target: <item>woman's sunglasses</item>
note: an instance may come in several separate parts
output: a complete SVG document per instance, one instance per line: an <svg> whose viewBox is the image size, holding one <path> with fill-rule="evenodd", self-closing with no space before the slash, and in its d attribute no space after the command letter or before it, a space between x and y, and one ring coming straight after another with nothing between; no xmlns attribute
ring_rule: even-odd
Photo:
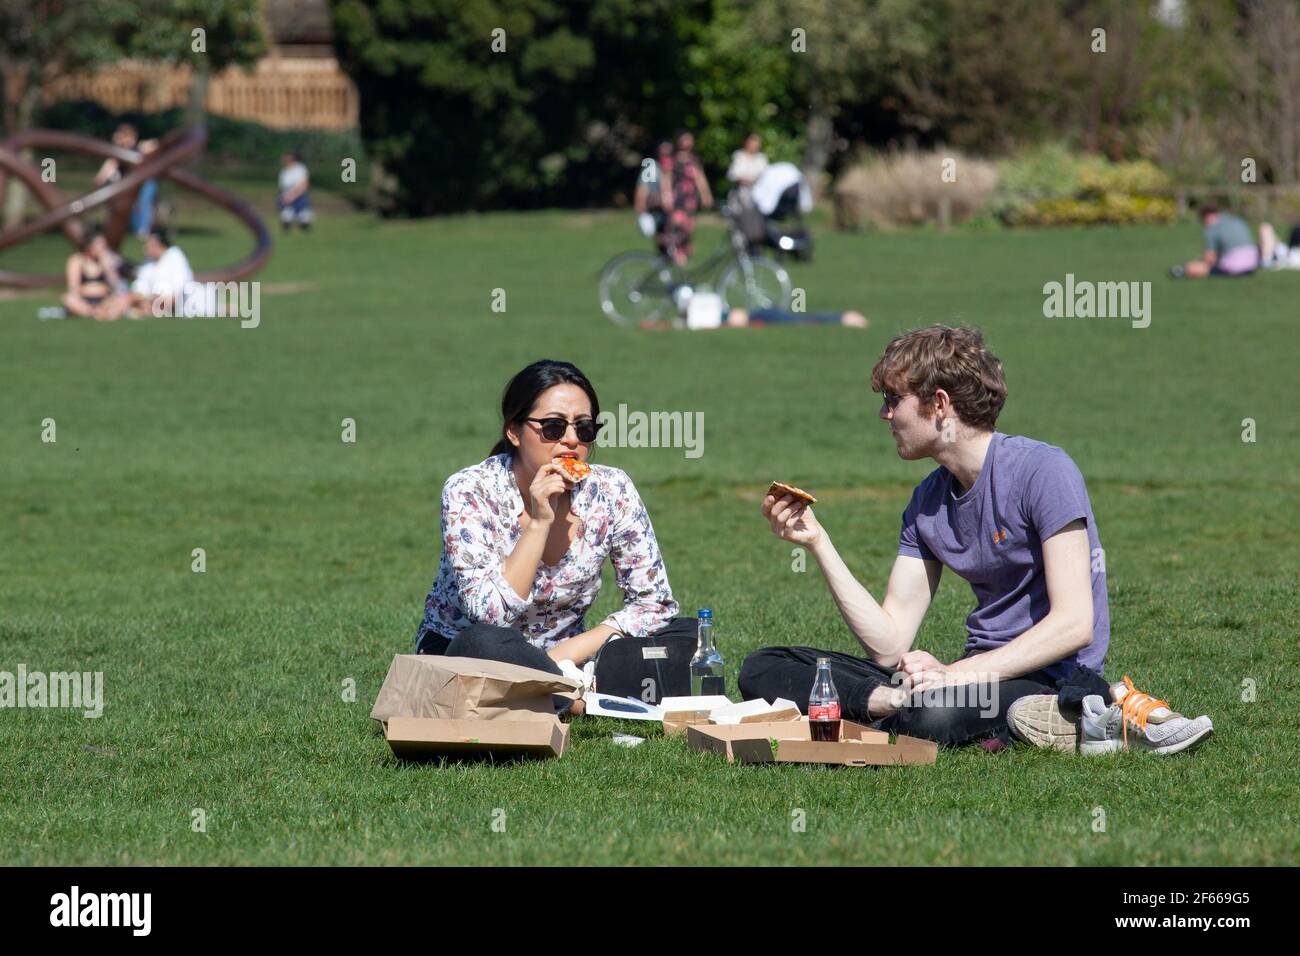
<svg viewBox="0 0 1300 956"><path fill-rule="evenodd" d="M526 421L538 424L543 439L548 442L557 442L563 439L571 423L572 424L579 442L584 443L590 443L594 441L603 423L587 418L570 423L567 419L557 418L525 418Z"/></svg>

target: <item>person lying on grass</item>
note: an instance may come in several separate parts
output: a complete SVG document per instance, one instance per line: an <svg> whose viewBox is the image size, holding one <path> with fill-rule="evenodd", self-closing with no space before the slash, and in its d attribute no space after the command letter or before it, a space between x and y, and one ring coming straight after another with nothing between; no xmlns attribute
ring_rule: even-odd
<svg viewBox="0 0 1300 956"><path fill-rule="evenodd" d="M854 311L815 313L797 313L775 308L760 308L752 310L736 307L729 310L725 320L719 327L734 328L759 327L767 325L787 325L804 324L839 325L852 328L866 328L869 322L861 313ZM671 319L658 320L644 320L638 324L640 328L650 331L662 331L677 327Z"/></svg>
<svg viewBox="0 0 1300 956"><path fill-rule="evenodd" d="M807 700L819 656L829 658L845 717L887 730L953 745L993 738L1006 743L1009 717L1017 736L1036 745L1098 753L1135 746L1167 753L1187 748L1208 735L1208 718L1189 721L1126 681L1108 689L1102 677L1110 632L1103 552L1083 477L1067 453L1055 446L994 430L1007 393L1001 362L987 349L978 330L938 325L894 337L871 373L871 388L884 396L878 416L887 423L903 460L933 459L940 465L918 485L902 515L898 552L881 604L854 578L808 504L790 495L765 497L760 509L778 538L811 549L848 624L868 658L805 647L771 647L746 657L738 681L745 698ZM970 583L978 604L968 617L965 653L947 664L912 645L946 566Z"/></svg>
<svg viewBox="0 0 1300 956"><path fill-rule="evenodd" d="M582 372L570 363L542 359L522 369L507 385L502 398L502 435L487 460L454 473L443 486L441 501L442 557L417 636L416 652L498 660L560 674L564 659L580 665L595 656L606 641L623 635L694 633L695 620L679 617L650 518L630 478L619 468L590 464L590 473L575 481L555 459L568 457L586 464L599 429L599 402L593 386ZM584 617L599 593L605 558L612 562L626 604L594 627L588 627ZM568 709L570 701L556 697L557 710ZM571 712L583 713L582 701L575 701Z"/></svg>

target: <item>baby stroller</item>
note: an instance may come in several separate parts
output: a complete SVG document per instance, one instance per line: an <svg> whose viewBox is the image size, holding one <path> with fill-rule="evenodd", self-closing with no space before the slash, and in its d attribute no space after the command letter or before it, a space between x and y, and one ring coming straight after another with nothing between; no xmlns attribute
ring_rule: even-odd
<svg viewBox="0 0 1300 956"><path fill-rule="evenodd" d="M775 194L777 199L772 203L772 190L762 190L762 178L749 190L733 190L727 201L749 244L750 254L756 253L765 246L775 250L779 259L790 253L798 261L812 261L813 241L804 220L804 212L811 207L811 196L802 175L795 173L797 178ZM771 212L763 213L762 205L769 205ZM780 164L792 168L789 164Z"/></svg>
<svg viewBox="0 0 1300 956"><path fill-rule="evenodd" d="M773 212L764 218L764 238L762 243L776 249L781 256L790 252L800 262L811 261L813 246L812 238L807 228L800 205L799 196L800 184L794 184L784 190Z"/></svg>

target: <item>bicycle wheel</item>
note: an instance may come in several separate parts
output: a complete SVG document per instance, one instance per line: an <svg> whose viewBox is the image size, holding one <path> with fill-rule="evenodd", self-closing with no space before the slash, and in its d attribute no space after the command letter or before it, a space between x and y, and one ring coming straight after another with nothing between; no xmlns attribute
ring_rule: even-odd
<svg viewBox="0 0 1300 956"><path fill-rule="evenodd" d="M778 263L766 257L749 257L745 259L738 259L726 268L720 279L718 291L723 300L724 312L736 307L752 310L760 308L789 308L792 286L788 272Z"/></svg>
<svg viewBox="0 0 1300 956"><path fill-rule="evenodd" d="M598 293L602 312L612 321L619 325L630 326L642 321L659 319L671 304L672 266L664 257L648 252L633 251L619 255L606 264L600 275Z"/></svg>

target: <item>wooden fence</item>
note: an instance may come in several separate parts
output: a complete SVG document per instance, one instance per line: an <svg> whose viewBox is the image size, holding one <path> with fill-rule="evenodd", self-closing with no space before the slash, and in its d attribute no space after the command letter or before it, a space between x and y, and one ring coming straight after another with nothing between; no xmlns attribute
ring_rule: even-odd
<svg viewBox="0 0 1300 956"><path fill-rule="evenodd" d="M234 67L210 77L207 104L210 113L252 121L276 129L315 129L335 131L356 128L359 115L359 99L355 86L331 56L296 58L271 56L259 61L251 73ZM146 64L125 62L87 75L61 78L46 89L44 99L46 104L75 99L90 99L115 112L160 110L184 106L188 101L191 78L190 67L162 68Z"/></svg>

